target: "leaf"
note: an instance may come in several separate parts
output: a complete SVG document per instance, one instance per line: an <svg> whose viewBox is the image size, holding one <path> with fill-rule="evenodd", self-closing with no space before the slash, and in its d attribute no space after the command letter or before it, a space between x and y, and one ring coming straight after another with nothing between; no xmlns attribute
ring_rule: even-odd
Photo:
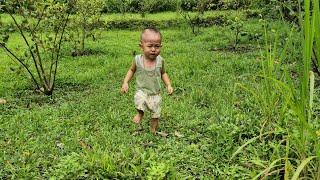
<svg viewBox="0 0 320 180"><path fill-rule="evenodd" d="M282 164L278 164L277 166L277 163L282 161L284 158L279 158L281 159L277 159L274 161L266 168L253 178L254 179L258 179L261 175L266 174L264 175L268 174L269 171L275 167L280 167L284 165Z"/></svg>
<svg viewBox="0 0 320 180"><path fill-rule="evenodd" d="M143 145L145 147L152 147L156 145L152 142L154 141L149 141L145 143L141 143L141 145Z"/></svg>
<svg viewBox="0 0 320 180"><path fill-rule="evenodd" d="M245 147L249 144L253 142L257 139L265 135L271 134L272 133L276 133L274 132L267 132L265 133L260 135L253 138L249 140L244 144L238 148L236 152L233 153L230 159L231 160L245 148L243 147Z"/></svg>
<svg viewBox="0 0 320 180"><path fill-rule="evenodd" d="M89 144L82 140L79 141L79 142L82 148L85 149L92 149L92 146Z"/></svg>
<svg viewBox="0 0 320 180"><path fill-rule="evenodd" d="M310 114L309 117L310 115L309 119L311 119L311 114L313 106L314 90L315 79L313 71L310 71L309 74L310 84L309 99L309 109L310 113L309 111Z"/></svg>
<svg viewBox="0 0 320 180"><path fill-rule="evenodd" d="M292 178L292 180L296 180L298 179L300 174L303 169L309 162L310 161L318 156L312 156L310 157L309 157L303 160L300 165L299 165Z"/></svg>
<svg viewBox="0 0 320 180"><path fill-rule="evenodd" d="M8 102L4 99L0 98L0 104L6 104Z"/></svg>
<svg viewBox="0 0 320 180"><path fill-rule="evenodd" d="M61 149L65 148L64 147L64 144L61 142L57 141L56 143L57 144L55 145Z"/></svg>
<svg viewBox="0 0 320 180"><path fill-rule="evenodd" d="M7 34L3 36L2 40L4 43L8 42L9 38L9 35Z"/></svg>
<svg viewBox="0 0 320 180"><path fill-rule="evenodd" d="M155 132L158 134L162 136L163 137L167 137L168 135L168 133L162 132Z"/></svg>
<svg viewBox="0 0 320 180"><path fill-rule="evenodd" d="M185 136L183 135L177 131L175 131L174 134L176 137L181 138Z"/></svg>

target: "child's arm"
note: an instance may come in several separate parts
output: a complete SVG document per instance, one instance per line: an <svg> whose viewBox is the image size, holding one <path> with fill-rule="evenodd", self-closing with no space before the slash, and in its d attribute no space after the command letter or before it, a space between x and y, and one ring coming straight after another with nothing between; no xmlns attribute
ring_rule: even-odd
<svg viewBox="0 0 320 180"><path fill-rule="evenodd" d="M136 65L134 61L133 62L127 73L125 77L121 88L121 92L126 93L128 92L129 86L128 84L131 79L133 76L136 70Z"/></svg>
<svg viewBox="0 0 320 180"><path fill-rule="evenodd" d="M173 88L172 88L170 79L168 75L165 70L164 66L164 62L163 62L161 70L161 77L163 81L166 86L169 96L170 95L173 93Z"/></svg>

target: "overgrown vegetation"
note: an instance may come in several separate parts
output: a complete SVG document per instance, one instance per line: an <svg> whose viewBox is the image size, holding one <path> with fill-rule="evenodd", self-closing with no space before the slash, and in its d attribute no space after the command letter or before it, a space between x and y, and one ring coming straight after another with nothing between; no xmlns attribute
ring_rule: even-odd
<svg viewBox="0 0 320 180"><path fill-rule="evenodd" d="M291 76L287 64L283 61L286 56L286 51L288 51L288 45L294 40L294 36L289 36L285 44L284 49L278 46L278 37L271 38L265 32L265 40L266 38L264 57L265 58L262 62L262 71L259 76L262 80L258 88L244 88L254 96L257 102L259 102L262 110L262 116L265 121L262 126L260 136L251 139L238 149L232 158L241 151L249 144L258 139L268 139L271 133L280 135L279 144L273 148L276 152L269 158L264 170L259 173L255 178L279 177L285 179L298 179L300 176L305 178L316 179L320 178L319 156L320 148L318 141L319 139L317 118L314 114L314 100L316 95L315 86L315 77L311 67L313 50L318 40L316 38L318 33L320 17L319 14L319 0L313 1L304 1L304 7L305 11L301 12L302 31L299 35L301 45L299 49L301 52L298 63L299 64L298 73L298 77ZM261 158L259 154L253 158L255 161L262 162L265 157ZM279 49L281 54L276 53ZM269 133L262 133L267 130Z"/></svg>

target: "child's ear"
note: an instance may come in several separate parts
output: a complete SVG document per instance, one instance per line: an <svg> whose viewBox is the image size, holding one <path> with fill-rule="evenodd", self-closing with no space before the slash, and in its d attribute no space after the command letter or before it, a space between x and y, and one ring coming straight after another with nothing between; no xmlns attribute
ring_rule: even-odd
<svg viewBox="0 0 320 180"><path fill-rule="evenodd" d="M142 43L139 43L139 46L141 50L143 50L143 46Z"/></svg>

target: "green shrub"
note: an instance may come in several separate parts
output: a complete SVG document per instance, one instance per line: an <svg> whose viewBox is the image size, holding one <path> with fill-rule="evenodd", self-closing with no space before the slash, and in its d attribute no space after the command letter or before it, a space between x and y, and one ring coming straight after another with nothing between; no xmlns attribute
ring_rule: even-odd
<svg viewBox="0 0 320 180"><path fill-rule="evenodd" d="M230 10L231 9L235 10L241 8L247 8L251 6L252 1L250 0L220 0L219 3L221 4L222 8L222 9L226 9Z"/></svg>
<svg viewBox="0 0 320 180"><path fill-rule="evenodd" d="M173 0L134 0L105 0L105 5L102 11L104 13L124 13L129 12L138 13L146 11L146 10L151 13L157 12L172 11L176 11L179 9L186 11L193 11L198 6L199 0L177 0L179 1ZM253 1L247 0L208 0L208 3L205 4L205 10L229 9L247 8L253 5Z"/></svg>
<svg viewBox="0 0 320 180"><path fill-rule="evenodd" d="M260 18L262 15L262 11L259 9L248 9L244 11L245 13L246 18Z"/></svg>
<svg viewBox="0 0 320 180"><path fill-rule="evenodd" d="M162 29L164 28L168 28L179 27L183 26L184 22L182 19L168 20L159 21L153 20L146 20L142 19L128 20L124 19L122 20L110 21L106 22L105 27L105 28L110 29L139 29L152 26L157 27ZM215 16L203 18L198 20L197 22L200 28L201 27L209 27L215 25L221 26L227 24L227 18L222 15L218 15L220 16Z"/></svg>
<svg viewBox="0 0 320 180"><path fill-rule="evenodd" d="M160 0L156 1L146 0L142 1L138 0L105 0L105 5L102 12L105 13L120 13L133 12L137 13L143 11L143 7L145 4L149 4L152 2L151 6L148 8L150 8L150 12L157 12L170 11L174 11L176 10L177 2L174 0Z"/></svg>
<svg viewBox="0 0 320 180"><path fill-rule="evenodd" d="M261 8L262 10L262 14L267 17L277 19L283 19L288 21L298 23L299 6L300 6L301 9L303 9L303 1L300 1L301 4L299 5L299 3L297 1L287 0L280 0L276 1L272 0L259 1L261 2L257 5L255 6L259 6L256 8Z"/></svg>
<svg viewBox="0 0 320 180"><path fill-rule="evenodd" d="M4 6L0 6L0 9L9 14L13 25L8 25L7 28L1 29L0 34L0 46L12 59L17 61L26 71L31 78L36 90L42 92L46 95L52 95L54 89L56 76L57 72L58 62L60 59L60 52L66 26L69 19L69 9L70 7L65 4L57 2L37 1L21 1L18 0L14 1L7 1ZM11 39L10 36L13 30L12 26L14 26L18 31L22 41L13 48L8 45ZM30 64L34 64L33 68ZM14 5L19 4L19 7Z"/></svg>
<svg viewBox="0 0 320 180"><path fill-rule="evenodd" d="M80 55L86 54L85 53L85 44L87 37L91 37L95 38L96 32L98 28L101 23L100 19L101 13L100 13L104 4L103 0L96 0L88 2L89 1L83 0L76 0L72 5L75 12L68 26L68 30L69 40L73 42L74 45L73 54Z"/></svg>

